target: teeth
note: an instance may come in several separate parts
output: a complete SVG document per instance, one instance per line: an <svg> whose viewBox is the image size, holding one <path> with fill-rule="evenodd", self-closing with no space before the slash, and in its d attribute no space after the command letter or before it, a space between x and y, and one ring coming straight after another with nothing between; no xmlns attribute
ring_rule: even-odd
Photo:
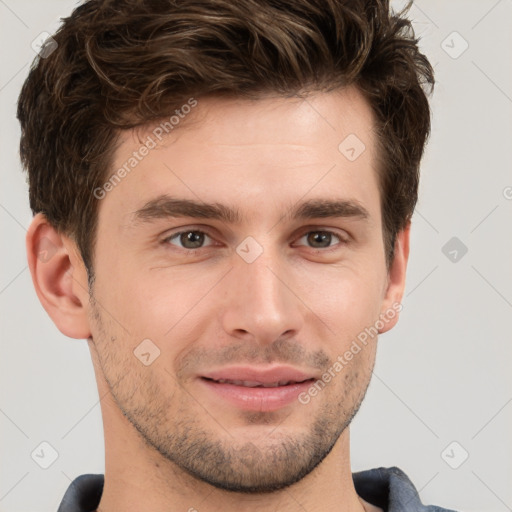
<svg viewBox="0 0 512 512"><path fill-rule="evenodd" d="M235 385L239 386L250 387L266 387L264 388L283 386L288 385L294 381L281 381L273 383L262 383L255 381L230 380L224 379L220 379L216 382L222 383L226 383Z"/></svg>

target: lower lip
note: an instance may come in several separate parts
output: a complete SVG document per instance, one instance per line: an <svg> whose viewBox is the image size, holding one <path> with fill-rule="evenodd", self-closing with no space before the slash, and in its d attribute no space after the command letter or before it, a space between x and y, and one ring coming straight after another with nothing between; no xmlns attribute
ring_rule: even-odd
<svg viewBox="0 0 512 512"><path fill-rule="evenodd" d="M247 387L226 383L222 383L204 378L200 378L201 382L209 389L238 408L244 410L267 412L275 411L298 400L298 395L310 387L314 379L311 379L304 382L275 387Z"/></svg>

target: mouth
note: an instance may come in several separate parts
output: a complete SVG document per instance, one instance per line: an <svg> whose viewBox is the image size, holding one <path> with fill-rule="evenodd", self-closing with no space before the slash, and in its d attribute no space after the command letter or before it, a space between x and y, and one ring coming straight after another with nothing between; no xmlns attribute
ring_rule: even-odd
<svg viewBox="0 0 512 512"><path fill-rule="evenodd" d="M298 395L312 385L316 378L303 372L287 367L276 367L268 369L262 369L246 367L232 367L201 376L199 380L203 386L215 399L242 410L266 412L275 411L298 402Z"/></svg>

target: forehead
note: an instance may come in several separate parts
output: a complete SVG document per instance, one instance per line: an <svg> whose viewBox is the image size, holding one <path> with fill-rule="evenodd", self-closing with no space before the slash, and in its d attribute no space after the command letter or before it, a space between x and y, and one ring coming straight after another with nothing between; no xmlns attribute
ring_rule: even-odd
<svg viewBox="0 0 512 512"><path fill-rule="evenodd" d="M181 116L168 138L169 142L183 136L185 131L192 132L200 132L203 140L212 144L251 145L275 143L281 145L295 145L302 146L313 145L326 147L336 143L344 133L352 133L365 140L372 134L374 121L371 107L360 91L355 86L330 92L315 92L303 97L284 97L267 95L257 99L241 99L210 96L196 100L198 105L187 114Z"/></svg>
<svg viewBox="0 0 512 512"><path fill-rule="evenodd" d="M250 216L280 204L293 205L302 195L312 199L325 197L326 192L340 196L355 194L359 204L378 202L378 188L376 168L374 123L370 106L356 89L346 89L329 93L318 93L305 98L265 98L254 100L199 98L193 110L186 115L182 113L175 129L169 130L169 123L157 123L143 131L137 129L124 132L117 150L112 171L129 168L128 161L135 164L109 192L100 207L111 212L118 210L123 212L124 220L147 203L164 194L206 202L228 203ZM155 145L142 156L137 155L143 147ZM167 127L169 132L162 136L162 128Z"/></svg>

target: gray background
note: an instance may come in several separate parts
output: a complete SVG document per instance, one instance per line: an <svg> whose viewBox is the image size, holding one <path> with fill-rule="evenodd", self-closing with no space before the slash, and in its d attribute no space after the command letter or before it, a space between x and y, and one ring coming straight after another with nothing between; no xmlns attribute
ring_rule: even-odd
<svg viewBox="0 0 512 512"><path fill-rule="evenodd" d="M512 68L509 61L512 48L512 0L425 0L416 2L410 13L422 46L436 69L437 86L432 101L433 131L422 168L420 199L413 221L411 257L401 319L397 327L380 338L376 368L365 402L352 425L352 471L382 466L398 466L407 473L420 492L422 501L460 510L498 512L512 510L512 340L509 332L512 309L512 148ZM0 106L1 181L0 202L1 247L0 308L1 313L0 390L0 512L55 511L71 479L86 472L103 472L103 444L99 402L86 342L66 338L54 326L35 296L26 262L24 237L31 218L26 185L18 159L19 128L15 116L15 101L35 53L30 44L42 31L53 33L61 16L68 15L77 2L71 1L0 0ZM30 455L45 440L58 452L58 459L47 469L42 469ZM455 236L455 245L441 249ZM462 257L461 243L469 250Z"/></svg>

